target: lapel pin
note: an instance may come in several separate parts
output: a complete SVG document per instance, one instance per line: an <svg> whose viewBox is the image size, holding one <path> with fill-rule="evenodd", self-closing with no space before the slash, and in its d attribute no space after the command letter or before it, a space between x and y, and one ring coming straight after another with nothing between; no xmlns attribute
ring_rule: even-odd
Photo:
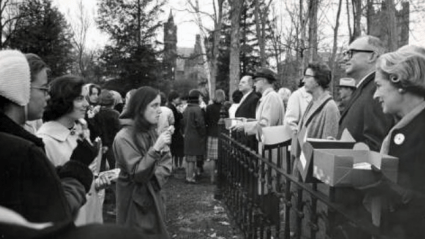
<svg viewBox="0 0 425 239"><path fill-rule="evenodd" d="M405 138L405 136L401 133L399 133L395 135L394 139L394 143L398 145L400 145L404 142Z"/></svg>

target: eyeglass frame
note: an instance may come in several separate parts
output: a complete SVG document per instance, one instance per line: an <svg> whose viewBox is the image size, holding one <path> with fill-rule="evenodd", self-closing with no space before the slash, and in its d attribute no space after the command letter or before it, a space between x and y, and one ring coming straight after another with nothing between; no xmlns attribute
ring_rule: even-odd
<svg viewBox="0 0 425 239"><path fill-rule="evenodd" d="M43 92L45 96L49 95L49 94L51 87L49 86L44 87L40 86L41 87L34 86L29 87L32 89L37 89Z"/></svg>
<svg viewBox="0 0 425 239"><path fill-rule="evenodd" d="M309 77L315 78L316 77L312 75L304 74L304 78Z"/></svg>
<svg viewBox="0 0 425 239"><path fill-rule="evenodd" d="M264 80L267 78L260 76L256 76L258 77L255 77L251 80L253 80L253 83L255 83L259 81L260 80Z"/></svg>
<svg viewBox="0 0 425 239"><path fill-rule="evenodd" d="M342 54L344 58L348 56L348 59L351 59L353 57L354 53L360 53L358 52L367 53L375 53L375 51L374 50L370 50L356 49L349 49L345 51Z"/></svg>

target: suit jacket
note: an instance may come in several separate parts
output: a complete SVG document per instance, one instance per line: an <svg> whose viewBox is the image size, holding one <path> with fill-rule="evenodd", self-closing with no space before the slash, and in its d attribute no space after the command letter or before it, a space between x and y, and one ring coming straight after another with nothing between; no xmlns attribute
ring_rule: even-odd
<svg viewBox="0 0 425 239"><path fill-rule="evenodd" d="M368 145L371 150L379 152L383 140L391 128L394 124L394 120L392 116L386 115L384 114L381 106L378 101L373 99L373 95L376 90L376 86L374 84L375 73L372 73L361 83L353 94L351 99L347 104L345 109L342 113L339 123L339 129L337 138L340 138L344 129L347 128L350 133L357 142L363 142Z"/></svg>
<svg viewBox="0 0 425 239"><path fill-rule="evenodd" d="M252 119L255 118L257 104L260 98L255 92L256 91L252 91L239 106L236 111L235 116L235 117L239 117L250 118Z"/></svg>

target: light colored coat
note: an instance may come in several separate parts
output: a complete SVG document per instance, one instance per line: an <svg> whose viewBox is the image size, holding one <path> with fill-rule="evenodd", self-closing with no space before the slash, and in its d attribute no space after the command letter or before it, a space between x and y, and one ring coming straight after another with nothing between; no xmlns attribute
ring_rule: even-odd
<svg viewBox="0 0 425 239"><path fill-rule="evenodd" d="M340 117L340 115L338 107L328 92L325 92L318 100L310 102L302 119L299 128L299 133L303 128L307 128L306 132L308 138L316 138L325 139L328 137L336 137L338 132L338 124Z"/></svg>
<svg viewBox="0 0 425 239"><path fill-rule="evenodd" d="M284 123L289 125L293 131L298 130L298 125L302 117L303 116L308 105L311 102L312 98L311 94L307 93L304 86L292 93L288 100Z"/></svg>
<svg viewBox="0 0 425 239"><path fill-rule="evenodd" d="M256 121L248 122L244 123L244 127L245 133L249 135L258 134L261 127L281 125L283 124L284 112L284 108L283 103L278 93L271 88L264 91L259 101L259 104L256 110Z"/></svg>
<svg viewBox="0 0 425 239"><path fill-rule="evenodd" d="M77 145L78 133L76 130L71 131L61 124L55 121L50 121L43 124L37 132L37 136L43 139L45 146L46 154L50 161L56 166L60 166L69 161L73 151ZM75 224L78 226L85 225L91 223L102 223L103 221L102 210L104 198L104 190L96 191L94 187L94 180L90 189L90 190L86 195L87 202L81 207L75 220ZM97 168L92 165L89 168Z"/></svg>
<svg viewBox="0 0 425 239"><path fill-rule="evenodd" d="M117 182L117 224L140 229L145 233L160 238L169 238L165 223L165 206L161 194L161 189L171 174L172 164L172 160L170 152L156 152L152 147L158 137L156 131L152 130L134 135L134 128L131 120L129 124L125 125L116 136L113 145L113 149L118 167L121 169Z"/></svg>
<svg viewBox="0 0 425 239"><path fill-rule="evenodd" d="M165 106L161 106L161 113L159 117L157 129L158 134L162 133L163 132L168 129L169 126L174 125L175 120L174 117L173 111L169 108Z"/></svg>

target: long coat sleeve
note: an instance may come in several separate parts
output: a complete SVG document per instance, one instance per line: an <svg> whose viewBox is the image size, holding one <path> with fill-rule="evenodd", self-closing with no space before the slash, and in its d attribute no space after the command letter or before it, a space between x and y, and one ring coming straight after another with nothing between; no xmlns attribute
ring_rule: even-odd
<svg viewBox="0 0 425 239"><path fill-rule="evenodd" d="M113 149L116 159L117 165L121 170L117 182L117 224L137 228L152 236L157 236L157 238L169 238L165 223L165 206L160 191L163 186L171 174L172 165L172 161L170 152L156 152L152 147L158 137L154 128L148 132L139 133L135 136L133 126L125 126L117 135L114 141Z"/></svg>
<svg viewBox="0 0 425 239"><path fill-rule="evenodd" d="M269 89L264 92L256 111L256 121L248 122L245 123L244 126L245 133L249 135L257 134L259 127L271 126L282 125L284 116L284 108L283 103L281 99L277 93L273 89Z"/></svg>

